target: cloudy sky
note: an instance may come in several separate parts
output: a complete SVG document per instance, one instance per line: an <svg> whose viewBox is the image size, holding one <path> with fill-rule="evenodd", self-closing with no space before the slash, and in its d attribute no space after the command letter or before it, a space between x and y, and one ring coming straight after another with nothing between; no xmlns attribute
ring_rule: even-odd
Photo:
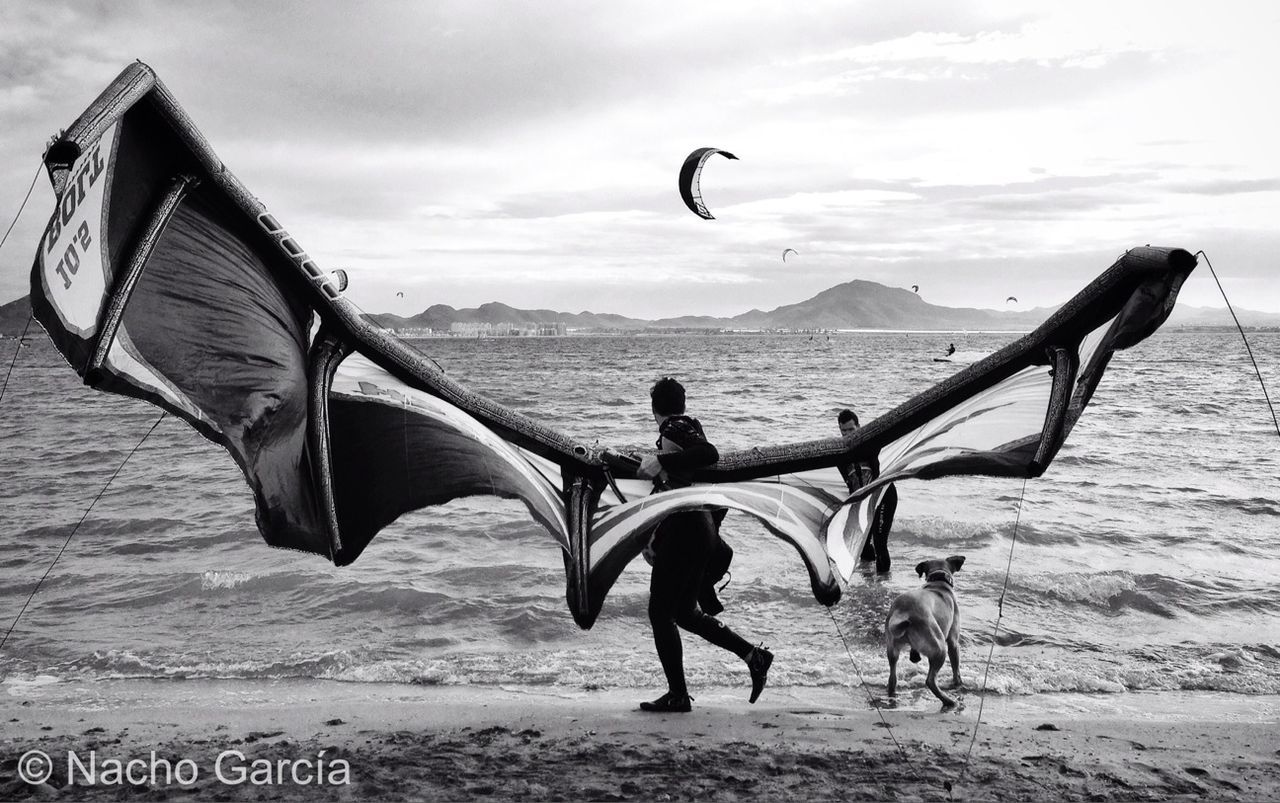
<svg viewBox="0 0 1280 803"><path fill-rule="evenodd" d="M1207 252L1237 306L1280 313L1280 4L1265 2L916 2L694 3L480 2L242 3L9 1L0 6L0 221L6 227L20 205L49 137L68 125L125 65L137 58L153 66L231 170L265 203L323 268L347 268L353 298L368 310L413 314L436 302L463 308L496 299L516 306L615 312L642 317L771 309L855 278L919 288L925 300L946 305L1002 308L1012 294L1026 307L1061 303L1134 244L1174 245ZM0 302L25 294L31 257L54 200L43 177L0 256ZM741 160L712 159L702 175L703 198L718 219L702 221L682 206L675 180L684 156L702 145L732 150ZM1183 290L1185 303L1222 306L1211 276L1201 267Z"/></svg>

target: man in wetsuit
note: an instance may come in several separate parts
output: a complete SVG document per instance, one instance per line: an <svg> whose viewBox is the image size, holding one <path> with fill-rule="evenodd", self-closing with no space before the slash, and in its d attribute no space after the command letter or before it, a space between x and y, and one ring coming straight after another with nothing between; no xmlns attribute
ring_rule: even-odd
<svg viewBox="0 0 1280 803"><path fill-rule="evenodd" d="M657 653L668 683L668 692L652 702L641 702L641 710L655 712L689 712L691 705L683 669L682 645L678 628L683 628L742 658L747 663L753 685L749 701L755 703L764 687L773 657L769 650L754 646L698 606L697 599L717 535L712 511L700 510L671 514L658 525L652 540L653 566L648 610ZM657 489L688 487L692 470L715 463L719 456L715 446L708 442L698 419L685 415L685 390L677 380L663 377L651 389L651 408L659 429L658 454L645 456L636 474L653 480Z"/></svg>
<svg viewBox="0 0 1280 803"><path fill-rule="evenodd" d="M888 572L891 564L887 543L898 501L898 496L895 484L890 483L886 489L872 521L869 537L860 556L862 561L875 561L878 574ZM879 477L880 469L878 458L867 461L838 466L851 494ZM851 409L844 409L838 415L838 423L842 437L849 438L861 427L857 415Z"/></svg>

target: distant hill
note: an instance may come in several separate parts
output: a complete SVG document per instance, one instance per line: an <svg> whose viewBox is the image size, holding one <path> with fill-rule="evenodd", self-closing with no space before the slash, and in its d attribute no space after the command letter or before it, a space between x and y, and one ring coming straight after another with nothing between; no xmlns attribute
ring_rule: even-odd
<svg viewBox="0 0 1280 803"><path fill-rule="evenodd" d="M383 326L396 329L415 328L446 330L455 322L500 324L564 323L568 328L583 329L705 328L710 329L918 329L957 330L961 329L1028 330L1044 320L1053 311L1050 307L1022 311L1006 311L943 307L927 303L911 291L862 280L855 280L830 288L803 302L782 306L768 312L754 309L733 317L686 316L648 320L588 312L568 313L549 310L522 310L498 303L488 303L476 308L457 309L444 305L436 305L412 317L378 314L370 316Z"/></svg>
<svg viewBox="0 0 1280 803"><path fill-rule="evenodd" d="M909 290L856 279L830 288L804 301L778 307L770 311L754 309L732 317L686 316L646 320L613 314L588 312L572 313L544 309L526 310L495 302L461 310L439 303L409 318L382 312L367 317L386 328L448 330L453 323L564 324L567 328L583 330L701 329L868 329L1028 331L1043 322L1057 307L1040 307L1023 311L944 307L928 303ZM1235 327L1227 308L1176 306L1167 325L1174 327ZM21 332L31 311L27 297L0 306L0 334L14 336ZM1245 327L1280 327L1280 314L1237 309L1236 313Z"/></svg>
<svg viewBox="0 0 1280 803"><path fill-rule="evenodd" d="M455 309L446 305L436 305L410 318L378 313L369 317L389 328L428 328L446 331L453 322L490 323L563 323L570 329L642 329L646 328L695 329L868 329L1028 331L1043 322L1058 307L1039 307L1028 310L997 310L949 307L930 304L911 291L864 280L853 280L823 291L804 301L765 311L754 309L732 317L686 316L648 320L588 312L570 313L545 310L522 310L499 303L488 303L476 308ZM1176 306L1168 324L1172 326L1235 326L1226 308ZM1236 309L1242 325L1249 327L1280 327L1280 314Z"/></svg>
<svg viewBox="0 0 1280 803"><path fill-rule="evenodd" d="M1226 307L1194 307L1178 304L1170 316L1167 325L1175 327L1236 327L1231 315ZM1280 327L1280 314L1260 312L1236 308L1235 311L1241 325L1247 327Z"/></svg>
<svg viewBox="0 0 1280 803"><path fill-rule="evenodd" d="M421 313L407 318L390 314L373 314L368 316L383 326L397 329L412 328L447 330L454 323L525 324L554 323L561 322L570 328L613 329L639 329L656 324L648 321L611 314L597 314L585 311L579 314L560 312L546 309L530 310L518 309L499 302L490 302L475 308L456 309L444 304L433 305Z"/></svg>
<svg viewBox="0 0 1280 803"><path fill-rule="evenodd" d="M0 335L19 337L27 323L30 313L29 296L25 296L0 306ZM31 328L39 330L39 325L32 321Z"/></svg>
<svg viewBox="0 0 1280 803"><path fill-rule="evenodd" d="M864 280L855 280L832 287L805 301L779 307L768 313L750 312L730 319L740 326L761 326L769 328L900 329L977 329L1022 330L1033 328L1052 313L1053 308L1036 308L1023 311L944 307L928 303L911 291Z"/></svg>

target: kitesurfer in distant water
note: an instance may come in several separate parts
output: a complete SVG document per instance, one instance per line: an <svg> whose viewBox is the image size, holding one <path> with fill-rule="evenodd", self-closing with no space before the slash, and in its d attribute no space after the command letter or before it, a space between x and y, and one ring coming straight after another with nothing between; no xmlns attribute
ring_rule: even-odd
<svg viewBox="0 0 1280 803"><path fill-rule="evenodd" d="M890 483L886 489L874 515L869 537L859 558L863 561L875 561L877 573L889 572L891 562L887 541L897 506L898 498L895 484ZM878 457L868 461L840 465L839 469L851 493L880 477L880 469ZM838 415L837 420L842 437L849 438L860 428L858 416L851 409L843 409Z"/></svg>
<svg viewBox="0 0 1280 803"><path fill-rule="evenodd" d="M686 511L670 515L657 527L652 540L653 566L648 610L657 653L668 682L668 692L652 702L641 702L640 709L653 712L687 712L692 709L684 674L682 645L678 628L683 628L746 660L753 685L748 701L755 703L764 687L773 656L769 650L753 646L741 636L699 608L697 600L717 536L715 519L710 511ZM691 470L715 463L719 457L716 447L707 440L699 421L685 414L685 389L676 379L662 378L650 389L652 413L659 429L658 454L644 457L636 474L654 481L656 489L688 487Z"/></svg>
<svg viewBox="0 0 1280 803"><path fill-rule="evenodd" d="M946 352L946 356L950 356L955 353L956 349L955 348L954 343L950 343Z"/></svg>

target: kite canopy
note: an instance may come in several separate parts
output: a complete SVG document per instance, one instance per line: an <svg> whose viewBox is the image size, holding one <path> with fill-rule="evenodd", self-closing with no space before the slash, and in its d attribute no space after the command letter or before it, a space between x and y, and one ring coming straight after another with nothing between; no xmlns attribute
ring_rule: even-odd
<svg viewBox="0 0 1280 803"><path fill-rule="evenodd" d="M912 289L913 293L918 293L918 289L919 289L918 285L912 285L911 289Z"/></svg>
<svg viewBox="0 0 1280 803"><path fill-rule="evenodd" d="M719 462L694 474L694 486L652 496L650 483L613 477L603 452L468 390L445 375L430 358L372 324L342 295L337 276L321 269L272 214L228 171L150 68L138 62L127 68L47 152L44 159L58 202L37 250L31 274L33 313L76 372L97 389L146 400L179 417L232 455L254 493L258 529L270 545L321 554L341 566L355 561L379 531L404 513L473 494L518 498L563 550L569 610L582 627L591 627L612 584L662 517L676 511L725 507L748 513L797 550L817 600L832 605L853 569L880 494L888 481L964 474L1035 477L1044 471L1082 413L1113 352L1137 344L1163 323L1196 259L1179 248L1136 248L1125 255L1035 331L863 426L854 437L759 447L721 454ZM835 466L879 457L883 470L879 480L848 496Z"/></svg>
<svg viewBox="0 0 1280 803"><path fill-rule="evenodd" d="M701 217L709 220L714 219L704 204L700 192L700 176L707 159L714 154L719 154L728 159L737 160L736 156L729 152L713 148L700 148L693 151L686 159L680 171L678 184L681 197L690 210Z"/></svg>
<svg viewBox="0 0 1280 803"><path fill-rule="evenodd" d="M1006 299L1006 303L1011 302L1017 303L1018 301L1017 297L1011 296L1010 296Z"/></svg>
<svg viewBox="0 0 1280 803"><path fill-rule="evenodd" d="M798 255L798 252L790 248L786 248L782 253L782 259L785 263L787 254L789 253Z"/></svg>

